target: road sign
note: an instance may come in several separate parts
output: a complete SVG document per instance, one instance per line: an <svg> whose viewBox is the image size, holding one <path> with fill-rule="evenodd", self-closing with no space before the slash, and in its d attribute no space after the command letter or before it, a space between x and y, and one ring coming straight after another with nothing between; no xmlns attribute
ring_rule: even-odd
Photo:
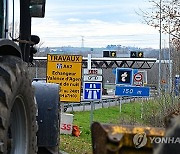
<svg viewBox="0 0 180 154"><path fill-rule="evenodd" d="M126 68L117 68L116 71L116 84L131 85L132 85L132 79L133 73L132 69Z"/></svg>
<svg viewBox="0 0 180 154"><path fill-rule="evenodd" d="M110 57L116 57L117 53L116 55L116 51L110 51Z"/></svg>
<svg viewBox="0 0 180 154"><path fill-rule="evenodd" d="M84 75L83 80L86 81L99 81L97 82L102 81L102 76L98 75Z"/></svg>
<svg viewBox="0 0 180 154"><path fill-rule="evenodd" d="M121 96L125 96L140 97L149 97L150 95L150 88L148 87L141 87L125 86L116 86L115 93L115 95Z"/></svg>
<svg viewBox="0 0 180 154"><path fill-rule="evenodd" d="M103 57L109 57L110 55L109 56L109 51L103 51Z"/></svg>
<svg viewBox="0 0 180 154"><path fill-rule="evenodd" d="M143 75L141 73L138 73L134 74L134 80L138 82L142 81L143 79Z"/></svg>
<svg viewBox="0 0 180 154"><path fill-rule="evenodd" d="M134 85L139 86L143 86L143 74L141 72L137 72L139 73L134 74Z"/></svg>
<svg viewBox="0 0 180 154"><path fill-rule="evenodd" d="M136 52L138 51L131 51L130 54L130 58L143 58L144 57L144 53L142 51Z"/></svg>
<svg viewBox="0 0 180 154"><path fill-rule="evenodd" d="M142 74L143 76L143 85L147 84L147 71L145 70L139 70L138 72Z"/></svg>
<svg viewBox="0 0 180 154"><path fill-rule="evenodd" d="M103 57L116 57L117 56L116 52L118 51L114 50L104 50L103 53Z"/></svg>
<svg viewBox="0 0 180 154"><path fill-rule="evenodd" d="M139 58L143 58L144 57L144 53L141 51L137 53L137 57Z"/></svg>
<svg viewBox="0 0 180 154"><path fill-rule="evenodd" d="M82 73L81 75L82 69L82 56L74 55L62 55L48 54L47 57L47 77L46 79L48 83L58 83L60 86L60 101L63 102L80 102L81 98L81 83Z"/></svg>
<svg viewBox="0 0 180 154"><path fill-rule="evenodd" d="M102 96L102 83L100 82L84 82L83 91L83 99L86 100L101 100Z"/></svg>
<svg viewBox="0 0 180 154"><path fill-rule="evenodd" d="M131 51L130 54L130 58L137 58L137 52L135 51Z"/></svg>
<svg viewBox="0 0 180 154"><path fill-rule="evenodd" d="M102 69L84 69L84 74L91 74L98 75L102 75Z"/></svg>

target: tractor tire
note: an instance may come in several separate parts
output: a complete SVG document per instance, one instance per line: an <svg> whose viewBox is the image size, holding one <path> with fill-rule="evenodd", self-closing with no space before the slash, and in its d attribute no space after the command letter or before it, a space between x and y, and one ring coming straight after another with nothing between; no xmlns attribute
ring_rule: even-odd
<svg viewBox="0 0 180 154"><path fill-rule="evenodd" d="M36 115L37 111L37 105L36 105L32 87L31 82L29 78L27 64L17 57L13 56L0 56L0 154L33 154L37 153L37 139L36 135L37 129Z"/></svg>

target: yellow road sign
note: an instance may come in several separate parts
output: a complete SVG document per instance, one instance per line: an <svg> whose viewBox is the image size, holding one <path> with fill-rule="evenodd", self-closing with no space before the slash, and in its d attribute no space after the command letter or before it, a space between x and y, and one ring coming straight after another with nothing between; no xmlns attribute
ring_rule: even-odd
<svg viewBox="0 0 180 154"><path fill-rule="evenodd" d="M47 75L46 79L48 83L56 83L60 84L60 101L63 102L80 102L81 98L81 88L82 68L82 56L76 55L56 55L48 54L47 57Z"/></svg>

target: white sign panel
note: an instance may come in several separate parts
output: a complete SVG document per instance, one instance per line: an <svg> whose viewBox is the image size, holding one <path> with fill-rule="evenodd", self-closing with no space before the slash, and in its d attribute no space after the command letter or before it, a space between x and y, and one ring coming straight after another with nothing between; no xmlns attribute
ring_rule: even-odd
<svg viewBox="0 0 180 154"><path fill-rule="evenodd" d="M145 70L141 71L137 71L143 74L143 84L147 84L147 71Z"/></svg>
<svg viewBox="0 0 180 154"><path fill-rule="evenodd" d="M83 77L84 81L102 81L102 76L98 75L84 75L84 79Z"/></svg>
<svg viewBox="0 0 180 154"><path fill-rule="evenodd" d="M84 74L89 74L98 75L102 75L102 69L84 69Z"/></svg>

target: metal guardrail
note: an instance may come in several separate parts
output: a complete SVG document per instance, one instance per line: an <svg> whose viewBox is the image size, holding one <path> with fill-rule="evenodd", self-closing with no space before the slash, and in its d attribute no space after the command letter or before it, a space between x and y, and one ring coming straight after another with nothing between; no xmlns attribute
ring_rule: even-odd
<svg viewBox="0 0 180 154"><path fill-rule="evenodd" d="M94 106L94 110L96 108L96 104L101 104L102 109L103 108L106 106L108 107L113 106L110 104L114 103L116 106L120 104L120 103L124 103L124 100L128 100L130 102L135 100L135 98L133 97L113 97L109 98L103 98L102 100L88 101L82 101L79 103L65 103L63 104L64 112L66 112L68 108L71 108L72 113L74 111L74 107L81 106L83 107L82 111L85 111L86 110L86 106L90 106L93 101Z"/></svg>

